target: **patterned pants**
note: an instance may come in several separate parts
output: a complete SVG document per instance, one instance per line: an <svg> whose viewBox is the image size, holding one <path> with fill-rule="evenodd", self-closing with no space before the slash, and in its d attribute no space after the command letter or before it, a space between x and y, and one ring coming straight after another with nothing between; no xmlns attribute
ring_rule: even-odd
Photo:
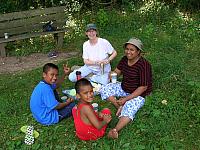
<svg viewBox="0 0 200 150"><path fill-rule="evenodd" d="M134 119L135 115L140 108L144 105L145 101L145 99L143 97L139 96L137 97L132 99L128 101L123 105L121 113L119 117L125 116L126 117L130 118L132 120ZM130 95L130 93L127 93L122 89L120 81L116 83L110 83L102 87L100 91L101 96L102 100L106 100L107 98L111 96L120 97L124 97Z"/></svg>

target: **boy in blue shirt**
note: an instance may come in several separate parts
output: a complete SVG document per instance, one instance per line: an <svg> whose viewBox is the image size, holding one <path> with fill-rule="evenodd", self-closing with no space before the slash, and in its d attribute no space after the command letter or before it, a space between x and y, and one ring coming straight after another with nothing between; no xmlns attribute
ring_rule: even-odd
<svg viewBox="0 0 200 150"><path fill-rule="evenodd" d="M71 116L72 112L72 108L76 105L75 104L71 98L67 99L66 102L60 103L56 98L55 91L56 93L56 88L60 86L60 85L64 80L66 76L70 73L70 69L67 65L63 65L64 75L60 78L58 80L58 66L52 63L48 63L43 66L43 80L40 81L33 91L30 101L30 108L34 118L40 123L44 125L51 125L57 123L63 119L64 118Z"/></svg>

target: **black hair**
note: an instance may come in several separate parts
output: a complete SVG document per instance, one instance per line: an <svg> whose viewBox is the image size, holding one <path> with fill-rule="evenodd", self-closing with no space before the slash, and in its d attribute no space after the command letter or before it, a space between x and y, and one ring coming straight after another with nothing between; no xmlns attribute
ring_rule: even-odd
<svg viewBox="0 0 200 150"><path fill-rule="evenodd" d="M59 70L57 65L56 65L52 63L48 63L44 65L43 68L43 72L46 73L48 72L50 68L56 69Z"/></svg>
<svg viewBox="0 0 200 150"><path fill-rule="evenodd" d="M75 87L76 93L80 93L80 87L83 86L91 86L92 88L92 85L90 81L85 78L82 78L75 83Z"/></svg>

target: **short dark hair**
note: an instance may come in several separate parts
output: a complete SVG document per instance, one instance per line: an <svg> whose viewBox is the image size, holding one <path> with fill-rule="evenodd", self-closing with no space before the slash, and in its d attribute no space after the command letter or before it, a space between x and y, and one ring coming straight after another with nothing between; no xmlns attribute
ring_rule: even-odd
<svg viewBox="0 0 200 150"><path fill-rule="evenodd" d="M46 73L48 72L50 68L56 69L59 70L57 65L56 65L52 63L48 63L44 65L43 68L43 72Z"/></svg>
<svg viewBox="0 0 200 150"><path fill-rule="evenodd" d="M75 83L75 87L76 93L80 93L80 87L83 86L88 86L88 85L92 87L92 85L90 81L85 78L82 78Z"/></svg>

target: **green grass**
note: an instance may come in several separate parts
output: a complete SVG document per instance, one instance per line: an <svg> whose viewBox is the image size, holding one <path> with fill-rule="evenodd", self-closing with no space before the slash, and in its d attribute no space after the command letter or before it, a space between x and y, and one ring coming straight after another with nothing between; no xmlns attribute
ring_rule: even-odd
<svg viewBox="0 0 200 150"><path fill-rule="evenodd" d="M84 150L88 149L107 150L115 150L124 149L137 150L162 149L170 150L174 149L183 150L196 150L200 149L200 79L199 75L200 69L200 55L199 51L200 47L199 24L198 15L191 20L185 21L176 10L172 10L162 5L163 8L156 12L153 10L147 14L140 14L139 11L127 12L125 16L118 12L109 12L108 18L109 23L100 29L100 35L109 40L118 52L118 56L112 63L112 68L114 68L119 60L123 55L123 43L132 36L139 37L144 43L146 53L145 56L151 63L153 68L153 80L154 90L151 96L148 97L144 106L137 114L135 120L121 131L119 139L115 140L108 139L105 137L96 141L92 141L86 142L78 140L75 136L75 131L72 118L66 119L58 124L51 126L43 126L39 124L32 118L29 106L29 99L33 89L41 78L41 67L28 72L23 72L16 74L8 74L0 76L0 89L1 93L0 100L0 126L1 130L0 139L0 149L79 149ZM28 146L23 143L25 135L20 130L20 126L33 124L40 135L32 146ZM84 36L79 36L69 42L69 50L77 49L81 51L81 46L85 38ZM99 103L101 107L109 107L115 112L115 108L98 97L94 100ZM82 58L72 58L68 61L70 65L82 65ZM73 84L66 80L61 89L69 88L73 87ZM113 114L113 120L109 125L107 131L117 123L117 119ZM167 105L162 104L163 99L167 101ZM59 63L60 68L63 61Z"/></svg>

